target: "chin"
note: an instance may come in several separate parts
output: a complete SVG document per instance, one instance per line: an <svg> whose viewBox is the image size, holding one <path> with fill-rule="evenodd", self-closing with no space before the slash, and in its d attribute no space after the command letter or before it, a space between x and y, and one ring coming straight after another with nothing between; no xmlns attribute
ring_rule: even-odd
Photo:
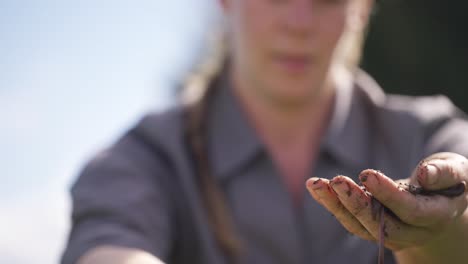
<svg viewBox="0 0 468 264"><path fill-rule="evenodd" d="M254 82L264 96L270 100L279 104L294 105L302 105L307 103L311 103L318 94L322 87L323 82L319 76L320 75L316 68L314 69L309 69L308 72L300 74L291 74L276 67L268 67L271 65L265 65L262 71L255 71L259 74L251 76L254 78Z"/></svg>
<svg viewBox="0 0 468 264"><path fill-rule="evenodd" d="M286 82L277 82L275 83L271 83L269 94L271 99L280 104L285 105L302 105L307 104L312 102L321 88L309 82L308 83Z"/></svg>

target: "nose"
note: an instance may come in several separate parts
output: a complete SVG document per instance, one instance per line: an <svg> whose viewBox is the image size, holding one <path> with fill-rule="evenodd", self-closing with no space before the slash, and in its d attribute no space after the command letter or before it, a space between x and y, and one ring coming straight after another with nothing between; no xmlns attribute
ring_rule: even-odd
<svg viewBox="0 0 468 264"><path fill-rule="evenodd" d="M313 26L314 21L313 20L315 14L313 5L312 0L290 0L290 4L286 16L285 23L289 30L300 33L306 33L310 31Z"/></svg>

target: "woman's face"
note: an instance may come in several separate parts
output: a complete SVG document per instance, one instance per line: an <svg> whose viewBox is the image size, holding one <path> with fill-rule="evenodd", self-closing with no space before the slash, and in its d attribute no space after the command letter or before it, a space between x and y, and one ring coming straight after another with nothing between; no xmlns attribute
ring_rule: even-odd
<svg viewBox="0 0 468 264"><path fill-rule="evenodd" d="M358 2L368 2L368 0L221 0L229 25L229 33L232 59L234 67L234 75L240 85L249 89L256 94L275 101L292 104L309 101L314 98L324 85L332 60L335 49L342 35L349 29L354 27L349 24L367 21L367 12L363 12L364 8L355 8Z"/></svg>

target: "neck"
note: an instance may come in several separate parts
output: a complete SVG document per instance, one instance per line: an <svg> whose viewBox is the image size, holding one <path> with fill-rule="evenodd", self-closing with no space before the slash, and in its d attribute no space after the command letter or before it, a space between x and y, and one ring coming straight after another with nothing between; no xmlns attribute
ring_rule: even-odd
<svg viewBox="0 0 468 264"><path fill-rule="evenodd" d="M239 98L244 107L251 122L267 146L275 148L292 148L302 146L304 147L311 146L312 142L317 140L328 123L335 92L333 84L330 82L324 87L312 98L308 101L293 105L288 103L282 105L281 102L276 102L266 99L262 100L257 97L253 96L248 87L239 87L235 81L234 86L234 91Z"/></svg>
<svg viewBox="0 0 468 264"><path fill-rule="evenodd" d="M246 90L250 87L239 87L234 78L234 90L243 105L250 120L269 152L280 172L285 184L291 195L292 201L295 206L299 207L301 203L304 183L306 177L314 167L318 152L322 135L328 123L334 96L334 87L330 83L321 89L308 101L295 105L289 103L282 105L278 102L273 102L269 100L256 97L252 90Z"/></svg>

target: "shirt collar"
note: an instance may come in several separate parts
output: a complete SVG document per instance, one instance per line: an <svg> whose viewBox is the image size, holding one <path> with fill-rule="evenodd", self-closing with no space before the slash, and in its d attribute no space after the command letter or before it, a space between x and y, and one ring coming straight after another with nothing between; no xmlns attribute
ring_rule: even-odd
<svg viewBox="0 0 468 264"><path fill-rule="evenodd" d="M372 134L371 130L372 126L372 106L384 104L385 94L376 82L364 71L358 70L354 76L339 75L339 81L336 90L332 116L321 144L321 151L325 151L340 161L356 166L365 166L370 157L369 144ZM233 92L227 71L225 69L219 81L214 84L218 86L210 107L208 130L209 150L214 174L222 178L226 177L253 159L255 155L259 154L264 148L253 127L249 122L245 112Z"/></svg>
<svg viewBox="0 0 468 264"><path fill-rule="evenodd" d="M342 80L337 87L332 117L321 145L321 150L327 152L339 160L354 166L364 167L371 158L370 143L373 136L372 129L372 117L377 106L384 104L385 99L385 95L383 91L379 86L368 74L359 69L353 76L342 76ZM351 81L347 81L349 77L351 77Z"/></svg>
<svg viewBox="0 0 468 264"><path fill-rule="evenodd" d="M247 115L242 108L238 99L233 93L229 76L228 71L224 70L221 74L219 81L215 85L216 92L211 102L209 114L208 134L210 157L212 161L212 166L214 174L220 177L226 177L244 164L253 159L254 156L259 153L262 148L262 144L253 127L248 121Z"/></svg>

